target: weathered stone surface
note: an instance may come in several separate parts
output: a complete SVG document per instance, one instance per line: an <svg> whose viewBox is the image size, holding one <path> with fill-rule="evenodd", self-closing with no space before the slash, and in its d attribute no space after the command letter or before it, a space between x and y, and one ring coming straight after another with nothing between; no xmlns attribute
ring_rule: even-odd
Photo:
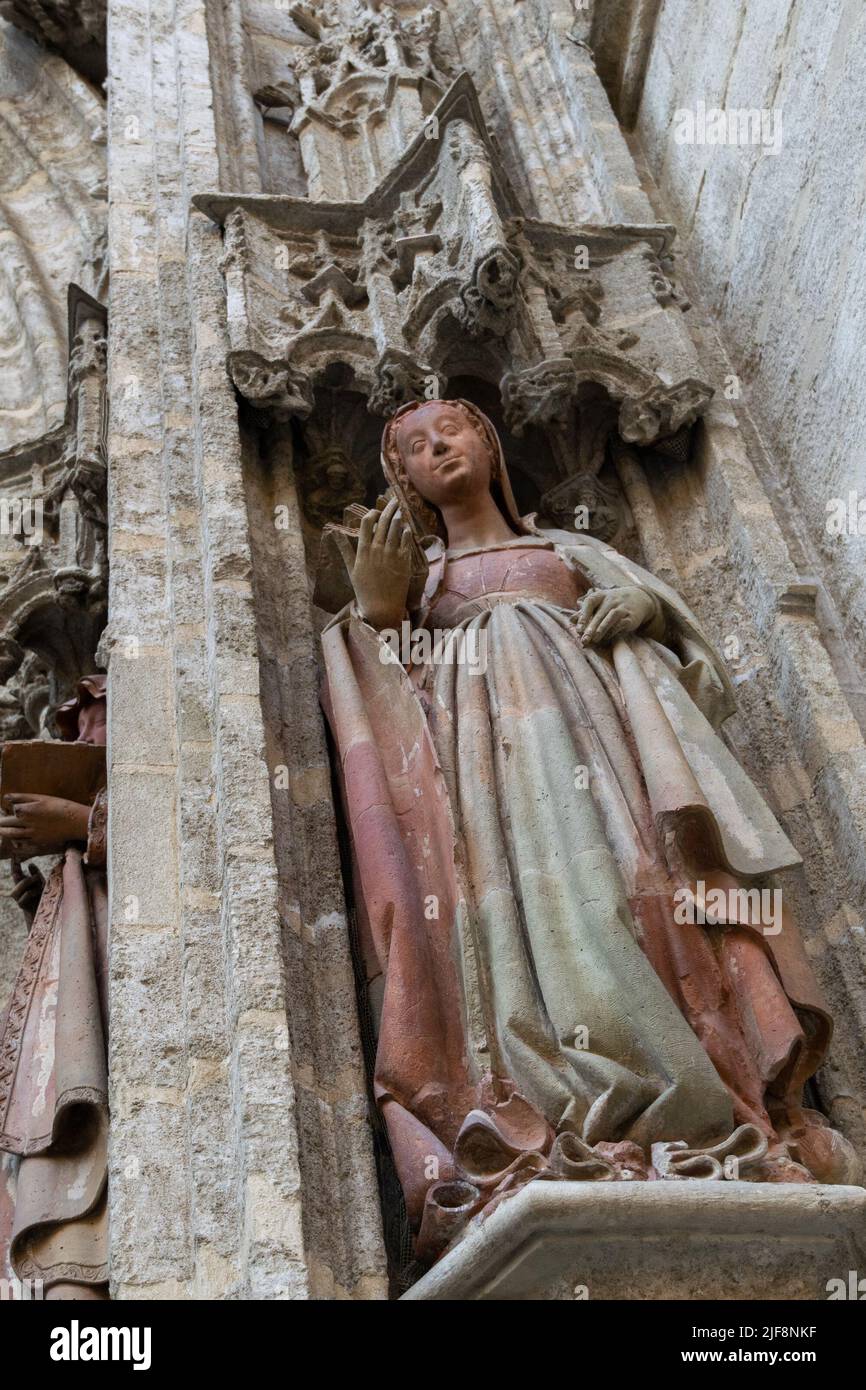
<svg viewBox="0 0 866 1390"><path fill-rule="evenodd" d="M94 82L102 81L106 73L106 0L35 0L5 0L0 9L3 17L63 54L71 64Z"/></svg>
<svg viewBox="0 0 866 1390"><path fill-rule="evenodd" d="M4 367L0 392L0 450L6 451L19 442L31 441L62 424L67 400L67 291L72 282L99 298L104 285L106 212L104 104L98 93L72 71L61 58L47 53L20 31L0 19L0 325Z"/></svg>
<svg viewBox="0 0 866 1390"><path fill-rule="evenodd" d="M109 562L109 622L99 650L109 674L113 1291L117 1298L375 1298L387 1295L382 1214L398 1279L402 1219L370 1113L352 959L353 901L340 858L341 818L318 701L317 637L323 616L309 604L321 526L351 500L372 503L381 489L375 420L403 400L454 387L497 415L525 510L589 504L594 527L679 589L726 654L740 706L725 735L805 859L785 888L837 1022L833 1050L815 1085L819 1106L866 1153L866 799L864 535L827 535L826 502L866 488L861 449L862 103L854 102L863 50L859 8L834 0L817 26L801 7L564 0L448 0L431 17L420 3L285 5L252 0L109 0L106 98L98 88L104 29L100 6L6 0L0 25L0 348L0 499L64 489L66 560L53 539L44 571L15 536L0 534L0 737L41 729L74 659L46 636L46 583L62 568L67 599L93 582L88 661L105 617L97 587ZM589 1295L614 1288L627 1260L646 1260L637 1296L662 1296L671 1276L729 1298L739 1287L727 1231L741 1218L775 1239L749 1245L772 1287L820 1298L821 1247L848 1270L844 1230L860 1198L726 1185L688 1197L680 1183L605 1192L589 1219L599 1251ZM111 267L107 376L110 412L103 460L94 448L92 372L70 390L66 313L68 284L105 299L106 223ZM698 102L783 108L782 152L676 145L671 115ZM527 1232L513 1275L522 1297L573 1297L571 1254L549 1277L547 1218L519 1198L490 1218L497 1261ZM17 964L24 922L5 897L0 934L0 1008ZM614 1239L634 1198L645 1231L689 1228L688 1241ZM434 1271L472 1298L469 1244ZM107 464L108 550L92 505L100 462Z"/></svg>
<svg viewBox="0 0 866 1390"><path fill-rule="evenodd" d="M834 536L825 530L830 500L866 495L860 396L864 308L863 171L859 156L864 140L864 110L856 96L864 82L864 16L861 7L833 0L815 26L805 12L782 5L695 5L676 0L661 7L651 44L636 129L665 204L687 236L687 250L706 304L717 318L745 404L772 451L772 470L788 494L772 500L808 548L807 564L825 576L846 630L857 643L860 665L866 651L863 582L866 527ZM736 146L676 143L674 112L696 110L699 101L712 108L777 112L781 142L778 153L755 144Z"/></svg>
<svg viewBox="0 0 866 1390"><path fill-rule="evenodd" d="M592 1184L538 1183L528 1185L479 1224L402 1298L409 1301L474 1300L727 1300L827 1299L829 1280L848 1280L848 1270L862 1268L866 1235L866 1192L861 1188L737 1183L705 1184L696 1179L676 1183Z"/></svg>

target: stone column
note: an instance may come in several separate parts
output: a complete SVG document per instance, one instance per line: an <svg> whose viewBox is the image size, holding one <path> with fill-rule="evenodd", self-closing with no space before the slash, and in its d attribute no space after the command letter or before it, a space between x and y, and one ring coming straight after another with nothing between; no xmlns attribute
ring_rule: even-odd
<svg viewBox="0 0 866 1390"><path fill-rule="evenodd" d="M261 702L257 634L236 399L225 367L225 312L220 231L189 206L191 193L219 183L206 10L202 0L157 0L135 7L113 0L108 22L111 287L109 381L112 408L109 438L111 621L104 648L110 662L111 950L111 1270L115 1298L307 1298L315 1289L306 1243L294 1056L289 1041L285 970Z"/></svg>

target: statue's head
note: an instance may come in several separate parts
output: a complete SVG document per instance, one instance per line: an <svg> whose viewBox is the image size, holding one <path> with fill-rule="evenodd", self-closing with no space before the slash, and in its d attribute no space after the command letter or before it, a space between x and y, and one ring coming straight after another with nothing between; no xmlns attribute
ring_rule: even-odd
<svg viewBox="0 0 866 1390"><path fill-rule="evenodd" d="M491 491L507 518L514 521L516 513L505 474L499 440L493 425L479 409L466 400L435 400L408 403L396 412L385 428L382 445L383 466L388 479L405 498L422 530L432 534L442 534L441 510L470 500L480 492Z"/></svg>
<svg viewBox="0 0 866 1390"><path fill-rule="evenodd" d="M489 488L498 464L489 439L485 438L479 420L460 402L437 399L413 404L399 412L391 422L394 451L406 477L423 499L438 507L459 502Z"/></svg>
<svg viewBox="0 0 866 1390"><path fill-rule="evenodd" d="M83 678L77 683L75 696L58 709L55 720L62 739L66 741L75 741L101 746L106 744L107 731L106 714L106 693L107 679L104 674L94 674Z"/></svg>

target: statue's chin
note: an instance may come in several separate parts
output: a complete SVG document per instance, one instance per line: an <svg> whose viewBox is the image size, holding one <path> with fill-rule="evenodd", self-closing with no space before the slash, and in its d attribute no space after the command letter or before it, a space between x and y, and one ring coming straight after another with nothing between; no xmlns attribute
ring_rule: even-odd
<svg viewBox="0 0 866 1390"><path fill-rule="evenodd" d="M458 506L473 501L481 492L468 469L464 472L455 468L454 472L437 478L437 486L425 492L418 491L427 503L438 508Z"/></svg>

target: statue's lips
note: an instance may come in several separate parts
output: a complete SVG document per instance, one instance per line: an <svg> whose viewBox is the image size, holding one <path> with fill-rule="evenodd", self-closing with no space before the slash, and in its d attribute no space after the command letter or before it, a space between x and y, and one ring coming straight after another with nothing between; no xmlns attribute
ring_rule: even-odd
<svg viewBox="0 0 866 1390"><path fill-rule="evenodd" d="M438 472L451 464L463 462L465 461L465 456L460 455L449 457L433 467L432 472Z"/></svg>

